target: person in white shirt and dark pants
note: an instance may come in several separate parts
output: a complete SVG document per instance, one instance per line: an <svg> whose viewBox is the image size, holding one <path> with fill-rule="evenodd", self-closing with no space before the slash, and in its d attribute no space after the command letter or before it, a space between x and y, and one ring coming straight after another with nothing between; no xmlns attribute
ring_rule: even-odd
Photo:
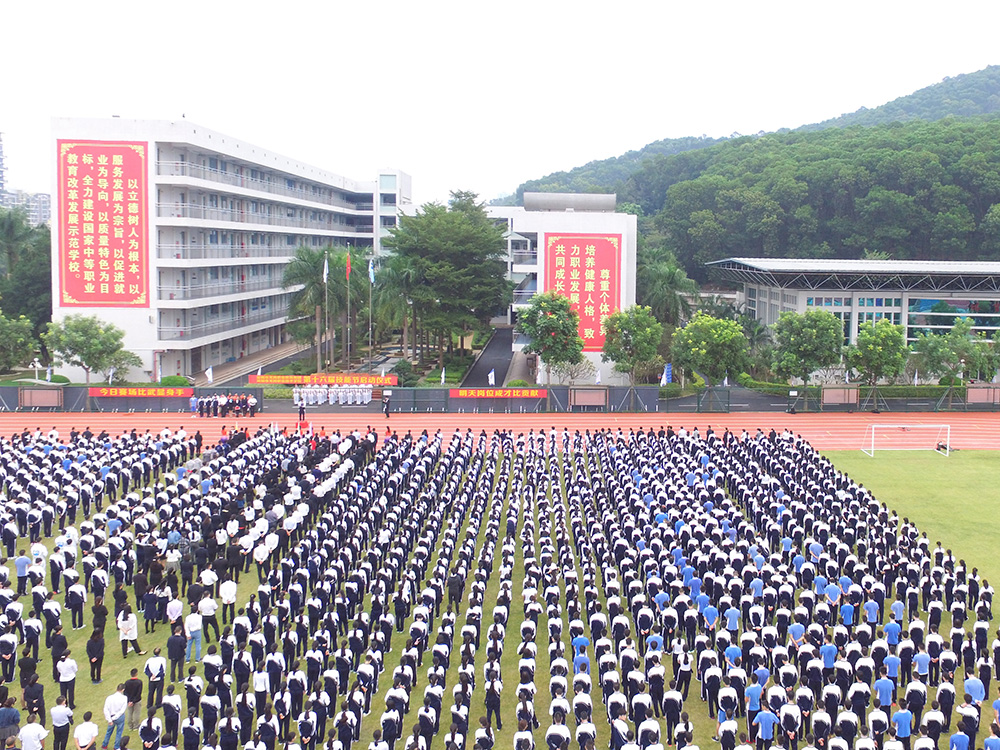
<svg viewBox="0 0 1000 750"><path fill-rule="evenodd" d="M60 689L60 695L65 698L70 709L75 709L75 681L78 670L77 662L70 657L71 653L68 649L62 655L56 666L59 679Z"/></svg>

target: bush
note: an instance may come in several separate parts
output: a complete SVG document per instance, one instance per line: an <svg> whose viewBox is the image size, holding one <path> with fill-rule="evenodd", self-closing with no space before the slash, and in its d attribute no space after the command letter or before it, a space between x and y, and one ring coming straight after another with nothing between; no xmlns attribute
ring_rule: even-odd
<svg viewBox="0 0 1000 750"><path fill-rule="evenodd" d="M293 387L272 387L263 389L263 397L266 399L283 399L290 400L293 396Z"/></svg>
<svg viewBox="0 0 1000 750"><path fill-rule="evenodd" d="M69 378L63 375L53 374L51 377L51 382L61 384L69 384L70 382ZM44 376L41 376L41 379L44 379Z"/></svg>
<svg viewBox="0 0 1000 750"><path fill-rule="evenodd" d="M185 376L177 375L169 375L162 378L159 382L159 386L171 387L182 386L186 387L190 385L189 381Z"/></svg>
<svg viewBox="0 0 1000 750"><path fill-rule="evenodd" d="M391 373L395 374L402 377L413 373L413 366L407 359L400 359L392 369Z"/></svg>
<svg viewBox="0 0 1000 750"><path fill-rule="evenodd" d="M514 379L505 385L504 387L511 388L521 388L530 387L533 385L527 381L523 379Z"/></svg>
<svg viewBox="0 0 1000 750"><path fill-rule="evenodd" d="M955 376L945 375L940 378L939 383L940 386L960 386L964 384L961 378Z"/></svg>
<svg viewBox="0 0 1000 750"><path fill-rule="evenodd" d="M659 398L662 399L677 398L682 396L682 390L679 383L670 383L665 386L661 386L659 389Z"/></svg>

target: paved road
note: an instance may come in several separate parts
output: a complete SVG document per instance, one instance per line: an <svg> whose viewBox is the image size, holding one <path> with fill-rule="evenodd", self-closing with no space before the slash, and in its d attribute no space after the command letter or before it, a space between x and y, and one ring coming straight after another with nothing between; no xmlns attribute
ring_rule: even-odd
<svg viewBox="0 0 1000 750"><path fill-rule="evenodd" d="M495 379L497 387L502 385L513 355L512 347L513 335L513 328L498 328L477 361L468 372L462 384L463 387L489 387L488 374L491 369L495 370Z"/></svg>

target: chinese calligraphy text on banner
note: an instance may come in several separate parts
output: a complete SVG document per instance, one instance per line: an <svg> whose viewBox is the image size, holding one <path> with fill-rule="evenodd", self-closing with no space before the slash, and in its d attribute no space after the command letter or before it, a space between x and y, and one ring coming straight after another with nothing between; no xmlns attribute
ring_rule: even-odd
<svg viewBox="0 0 1000 750"><path fill-rule="evenodd" d="M545 276L544 291L554 291L569 298L572 307L580 317L579 332L584 344L584 351L591 352L601 351L604 342L603 319L619 310L621 235L575 234L545 234Z"/></svg>
<svg viewBox="0 0 1000 750"><path fill-rule="evenodd" d="M256 385L364 385L395 386L398 382L398 375L387 375L383 376L366 374L331 373L333 374L317 374L301 376L290 375L254 374L249 375L249 383Z"/></svg>
<svg viewBox="0 0 1000 750"><path fill-rule="evenodd" d="M174 388L166 387L130 387L92 387L88 389L88 395L92 397L182 397L190 398L194 392L193 388L178 387Z"/></svg>
<svg viewBox="0 0 1000 750"><path fill-rule="evenodd" d="M57 192L59 233L58 248L60 287L60 306L68 307L149 307L149 283L147 193L147 144L134 142L80 141L58 140L57 145Z"/></svg>
<svg viewBox="0 0 1000 750"><path fill-rule="evenodd" d="M449 394L450 398L547 398L547 389L529 388L504 388L492 389L476 388L464 389L450 389Z"/></svg>

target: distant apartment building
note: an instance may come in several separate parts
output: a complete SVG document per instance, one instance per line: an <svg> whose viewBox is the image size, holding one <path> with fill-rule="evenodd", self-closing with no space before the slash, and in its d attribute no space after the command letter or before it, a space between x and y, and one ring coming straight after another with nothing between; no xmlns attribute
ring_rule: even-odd
<svg viewBox="0 0 1000 750"><path fill-rule="evenodd" d="M39 226L50 222L50 195L45 193L31 193L20 190L9 189L6 180L6 166L2 138L0 133L0 207L8 209L19 209L23 210L32 226Z"/></svg>
<svg viewBox="0 0 1000 750"><path fill-rule="evenodd" d="M152 380L175 374L194 376L210 367L270 349L287 341L291 295L297 290L282 288L283 272L300 246L362 249L380 254L382 239L411 201L411 178L399 170L383 170L368 181L344 177L186 121L153 121L112 119L56 119L54 125L56 211L53 217L53 319L74 313L93 314L126 330L125 347L141 356L143 373Z"/></svg>

